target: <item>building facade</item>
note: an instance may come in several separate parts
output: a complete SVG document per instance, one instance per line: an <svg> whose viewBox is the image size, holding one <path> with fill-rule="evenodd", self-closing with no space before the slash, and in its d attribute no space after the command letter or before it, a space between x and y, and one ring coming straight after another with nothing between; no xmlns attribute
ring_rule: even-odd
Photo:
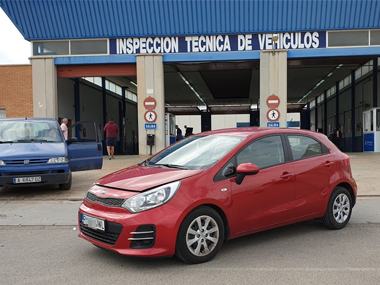
<svg viewBox="0 0 380 285"><path fill-rule="evenodd" d="M339 146L346 151L363 151L362 113L369 108L378 107L379 93L380 19L380 3L375 0L356 1L348 0L335 1L315 0L247 0L117 1L76 1L0 0L0 6L34 48L32 56L33 116L70 117L72 121L95 116L103 125L112 115L125 131L119 138L122 152L129 143L138 143L139 154L149 153L149 147L146 143L146 134L156 134L155 153L165 147L165 137L170 131L165 124L165 113L201 116L201 132L212 128L212 116L222 114L250 114L250 125L269 127L287 127L287 112L301 112L301 127L323 132L328 136L339 132ZM82 85L101 90L99 96L91 96ZM154 98L154 109L146 104L146 98ZM101 85L97 87L85 78L95 81L100 77ZM116 85L108 96L106 83ZM128 94L137 101L128 102ZM137 127L128 126L128 120Z"/></svg>

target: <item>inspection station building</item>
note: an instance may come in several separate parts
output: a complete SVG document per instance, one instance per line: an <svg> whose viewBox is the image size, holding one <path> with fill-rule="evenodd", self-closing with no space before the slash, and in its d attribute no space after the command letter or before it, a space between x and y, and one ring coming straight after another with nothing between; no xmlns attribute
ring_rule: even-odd
<svg viewBox="0 0 380 285"><path fill-rule="evenodd" d="M234 126L297 127L326 133L344 152L376 151L380 140L379 80L380 34L380 1L375 0L99 0L0 0L0 6L25 38L31 42L31 105L33 117L69 118L71 123L81 120L97 120L102 127L112 117L121 129L118 139L118 153L149 154L150 148L147 135L155 135L153 152L157 152L172 142L175 131L175 118L197 118L191 121L201 131L216 129L222 120L227 127L232 120ZM2 102L0 106L4 114L10 114L9 106ZM289 119L292 113L300 114L298 120ZM0 67L0 75L4 78L4 67Z"/></svg>

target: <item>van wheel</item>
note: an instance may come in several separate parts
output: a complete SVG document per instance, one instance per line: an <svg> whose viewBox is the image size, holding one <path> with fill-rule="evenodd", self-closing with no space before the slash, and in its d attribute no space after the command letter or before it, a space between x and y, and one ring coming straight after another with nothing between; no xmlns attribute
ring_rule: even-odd
<svg viewBox="0 0 380 285"><path fill-rule="evenodd" d="M71 189L72 181L72 174L70 173L69 181L67 183L59 184L60 191L61 190L69 190Z"/></svg>
<svg viewBox="0 0 380 285"><path fill-rule="evenodd" d="M325 215L322 219L323 224L328 228L336 230L344 228L349 221L351 216L352 208L352 200L350 195L348 191L344 187L338 186L333 191L330 197Z"/></svg>
<svg viewBox="0 0 380 285"><path fill-rule="evenodd" d="M185 262L193 264L206 262L215 257L222 245L224 237L224 224L222 219L218 213L213 209L208 207L203 206L194 210L186 216L181 225L177 237L176 252L176 256Z"/></svg>

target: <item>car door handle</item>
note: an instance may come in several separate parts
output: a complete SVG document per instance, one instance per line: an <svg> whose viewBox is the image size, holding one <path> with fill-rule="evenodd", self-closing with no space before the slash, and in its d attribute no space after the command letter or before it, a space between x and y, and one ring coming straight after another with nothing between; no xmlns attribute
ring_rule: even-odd
<svg viewBox="0 0 380 285"><path fill-rule="evenodd" d="M326 161L325 166L327 167L329 167L334 163L330 161Z"/></svg>
<svg viewBox="0 0 380 285"><path fill-rule="evenodd" d="M293 174L288 172L285 172L279 177L283 179L288 179L293 176Z"/></svg>

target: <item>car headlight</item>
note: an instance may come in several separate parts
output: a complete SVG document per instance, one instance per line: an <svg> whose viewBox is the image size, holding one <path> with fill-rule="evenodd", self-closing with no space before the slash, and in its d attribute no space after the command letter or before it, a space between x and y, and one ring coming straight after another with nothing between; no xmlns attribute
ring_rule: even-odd
<svg viewBox="0 0 380 285"><path fill-rule="evenodd" d="M56 157L54 158L50 158L47 163L66 163L68 162L68 158L66 157Z"/></svg>
<svg viewBox="0 0 380 285"><path fill-rule="evenodd" d="M166 203L173 197L180 185L180 181L176 181L156 188L140 194L134 196L128 199L123 203L122 207L126 209L132 213L136 213L145 211L162 205Z"/></svg>
<svg viewBox="0 0 380 285"><path fill-rule="evenodd" d="M2 160L0 160L0 166L6 165L4 161Z"/></svg>

